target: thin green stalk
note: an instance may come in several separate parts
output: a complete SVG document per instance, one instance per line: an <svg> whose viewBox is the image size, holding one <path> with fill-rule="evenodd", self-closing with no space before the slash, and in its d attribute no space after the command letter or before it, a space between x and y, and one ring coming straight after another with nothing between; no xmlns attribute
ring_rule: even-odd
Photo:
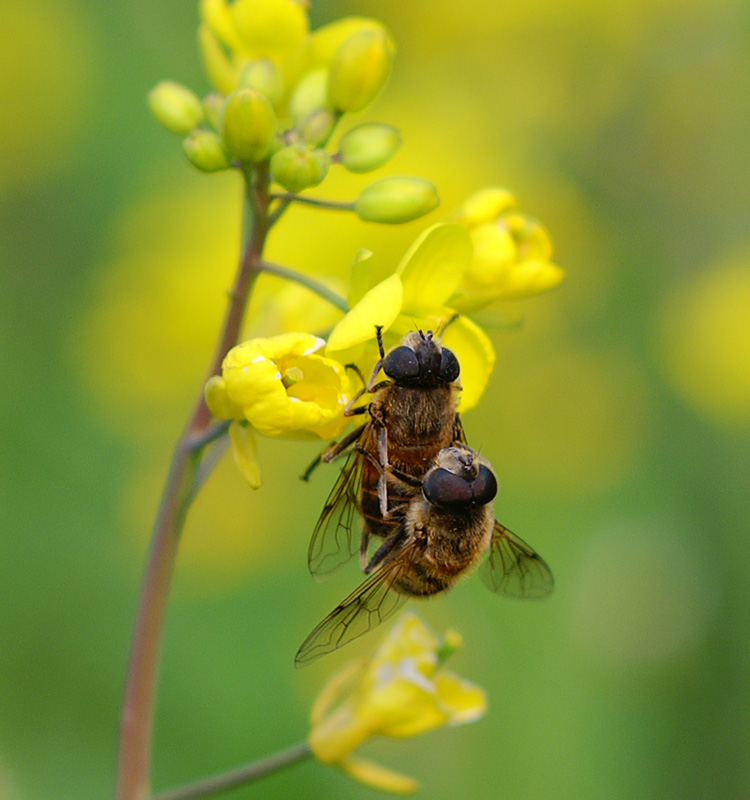
<svg viewBox="0 0 750 800"><path fill-rule="evenodd" d="M151 748L159 653L169 589L181 534L190 504L197 490L199 476L204 447L220 429L212 428L211 417L201 388L191 416L176 447L153 532L139 604L125 690L121 727L117 796L118 800L147 800L150 794ZM237 342L250 292L260 270L259 265L268 229L268 174L260 169L253 173L246 172L246 196L253 219L246 232L246 245L229 298L228 308L208 376L219 373L223 359L229 349Z"/></svg>
<svg viewBox="0 0 750 800"><path fill-rule="evenodd" d="M327 301L337 308L346 313L350 310L347 301L340 295L328 287L305 274L286 267L265 261L260 264L261 269L266 273L273 274L299 284L307 288Z"/></svg>
<svg viewBox="0 0 750 800"><path fill-rule="evenodd" d="M253 781L310 757L312 753L306 741L284 750L233 770L204 779L195 783L169 790L155 795L153 800L190 800L212 794L218 793Z"/></svg>
<svg viewBox="0 0 750 800"><path fill-rule="evenodd" d="M354 211L355 203L352 201L333 201L314 198L291 193L284 194L275 194L271 197L282 202L295 202L331 210L350 211Z"/></svg>

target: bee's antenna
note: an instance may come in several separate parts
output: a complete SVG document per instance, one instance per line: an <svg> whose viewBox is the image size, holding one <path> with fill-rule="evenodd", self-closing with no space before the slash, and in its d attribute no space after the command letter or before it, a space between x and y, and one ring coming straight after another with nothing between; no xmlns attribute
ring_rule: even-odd
<svg viewBox="0 0 750 800"><path fill-rule="evenodd" d="M437 332L438 337L442 337L449 326L453 324L460 316L459 312L455 312L445 323L443 326L442 322Z"/></svg>

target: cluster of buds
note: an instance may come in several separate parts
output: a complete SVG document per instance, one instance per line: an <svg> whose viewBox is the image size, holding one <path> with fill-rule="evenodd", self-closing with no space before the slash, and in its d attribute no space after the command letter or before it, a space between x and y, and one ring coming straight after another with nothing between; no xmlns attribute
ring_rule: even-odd
<svg viewBox="0 0 750 800"><path fill-rule="evenodd" d="M206 70L216 90L202 98L186 87L169 80L159 83L149 94L149 104L157 120L169 130L182 137L185 155L197 169L209 173L230 169L261 170L292 196L322 183L334 163L354 173L367 173L385 165L402 144L397 130L390 125L374 122L361 124L342 135L334 152L326 149L343 115L363 110L378 96L390 73L394 52L392 37L383 23L370 18L346 17L310 33L304 3L294 0L204 0L199 38ZM386 177L366 187L354 202L342 205L367 221L396 224L413 220L433 210L439 203L435 186L417 177Z"/></svg>

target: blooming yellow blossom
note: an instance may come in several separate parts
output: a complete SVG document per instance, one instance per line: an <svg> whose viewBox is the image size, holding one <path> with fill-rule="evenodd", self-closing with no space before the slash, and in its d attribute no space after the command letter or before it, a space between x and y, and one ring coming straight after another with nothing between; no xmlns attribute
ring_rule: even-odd
<svg viewBox="0 0 750 800"><path fill-rule="evenodd" d="M368 259L359 259L353 268L352 283L358 290L349 297L351 311L336 325L329 338L326 354L345 362L370 360L373 364L377 357L374 345L376 324L383 327L387 345L396 344L408 331L416 328L439 330L457 314L449 303L472 260L472 243L467 231L462 225L445 223L432 226L421 234L406 254L393 274L368 289ZM491 342L481 328L462 315L451 323L442 339L455 353L461 366L461 382L463 389L460 406L463 411L476 405L488 381L494 366L495 356Z"/></svg>
<svg viewBox="0 0 750 800"><path fill-rule="evenodd" d="M516 211L516 200L507 190L493 187L477 192L466 201L453 219L468 229L473 245L473 258L450 302L451 306L460 312L469 312L485 306L496 300L520 298L538 294L554 287L564 278L564 272L552 262L552 245L548 234L540 223L522 212Z"/></svg>
<svg viewBox="0 0 750 800"><path fill-rule="evenodd" d="M261 485L252 428L268 436L282 436L334 438L348 425L342 411L351 398L350 382L345 367L337 361L317 354L325 344L324 340L307 333L288 333L274 337L254 339L233 347L224 359L221 375L210 378L205 387L206 402L215 417L233 421L230 430L235 457L243 475L254 489Z"/></svg>
<svg viewBox="0 0 750 800"><path fill-rule="evenodd" d="M323 690L311 712L311 730L308 741L316 758L324 763L337 765L359 780L380 789L402 793L413 791L418 787L412 779L352 756L353 751L369 738L378 735L399 738L418 735L443 725L454 725L475 721L486 711L486 696L481 688L442 668L443 660L461 643L458 634L448 633L444 641L435 636L414 612L407 612L397 623L368 662L354 661L333 677Z"/></svg>

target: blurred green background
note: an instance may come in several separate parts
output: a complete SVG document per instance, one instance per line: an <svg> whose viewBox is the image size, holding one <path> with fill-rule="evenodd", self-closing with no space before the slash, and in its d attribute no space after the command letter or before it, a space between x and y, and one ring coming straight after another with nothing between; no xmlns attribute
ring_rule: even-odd
<svg viewBox="0 0 750 800"><path fill-rule="evenodd" d="M491 712L479 723L410 740L371 742L366 754L420 779L424 796L521 799L736 798L750 796L750 230L750 5L742 0L637 0L631 4L568 2L315 0L310 13L315 26L350 12L378 16L391 27L400 50L386 94L360 118L399 125L406 145L382 174L414 173L436 182L444 204L425 221L393 230L297 208L269 245L271 258L323 275L343 275L360 245L397 260L417 233L487 182L507 186L549 229L568 279L553 293L503 309L525 321L520 330L493 332L499 363L482 404L464 418L469 440L493 462L501 480L497 517L534 545L552 565L558 586L549 602L524 604L496 599L475 579L419 609L436 631L457 627L466 639L452 667L488 690ZM204 177L187 168L176 141L147 114L144 94L162 77L208 91L195 47L196 4L182 0L112 3L101 0L3 0L6 51L0 67L0 259L0 363L3 367L0 571L0 797L9 800L102 798L112 793L119 708L143 558L170 452L208 362L238 248L239 188L234 176ZM320 586L309 580L305 558L308 538L336 471L321 469L308 486L296 479L318 446L266 439L260 444L265 486L251 494L226 458L191 515L176 576L163 657L155 746L155 787L164 788L248 761L305 737L308 706L334 667L375 646L375 635L300 672L292 669L294 651L313 625L356 583L356 568ZM373 791L311 761L226 797L371 798ZM253 331L271 332L282 324L271 298L282 285L269 280L255 298ZM362 179L333 179L331 192L347 198ZM301 290L285 289L288 303L310 299ZM318 306L311 328L330 321Z"/></svg>

